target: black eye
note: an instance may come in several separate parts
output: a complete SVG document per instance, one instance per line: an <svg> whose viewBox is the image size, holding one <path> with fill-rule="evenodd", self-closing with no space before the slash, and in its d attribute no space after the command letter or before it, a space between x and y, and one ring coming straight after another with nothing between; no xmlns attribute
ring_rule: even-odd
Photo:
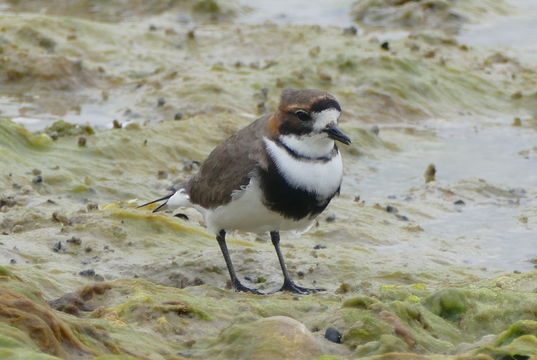
<svg viewBox="0 0 537 360"><path fill-rule="evenodd" d="M311 116L305 111L303 110L299 110L295 112L295 114L300 120L305 121L311 120Z"/></svg>

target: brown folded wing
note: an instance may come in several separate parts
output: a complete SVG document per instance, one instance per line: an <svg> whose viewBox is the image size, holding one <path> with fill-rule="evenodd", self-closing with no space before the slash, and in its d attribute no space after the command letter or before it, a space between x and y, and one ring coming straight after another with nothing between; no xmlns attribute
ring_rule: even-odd
<svg viewBox="0 0 537 360"><path fill-rule="evenodd" d="M270 136L268 129L268 115L253 122L233 135L218 146L212 151L202 165L198 173L187 182L186 189L190 196L190 201L205 208L214 208L229 202L233 192L241 189L248 185L251 177L255 174L258 167L267 168L266 154L263 142L263 137Z"/></svg>

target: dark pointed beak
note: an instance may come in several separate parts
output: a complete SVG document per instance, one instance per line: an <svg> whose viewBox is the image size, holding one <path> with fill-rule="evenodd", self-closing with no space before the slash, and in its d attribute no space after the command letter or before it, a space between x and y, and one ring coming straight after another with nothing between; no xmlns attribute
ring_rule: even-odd
<svg viewBox="0 0 537 360"><path fill-rule="evenodd" d="M351 144L351 139L342 132L339 129L336 124L330 124L322 130L324 132L328 134L328 137L334 140L339 141L347 145Z"/></svg>

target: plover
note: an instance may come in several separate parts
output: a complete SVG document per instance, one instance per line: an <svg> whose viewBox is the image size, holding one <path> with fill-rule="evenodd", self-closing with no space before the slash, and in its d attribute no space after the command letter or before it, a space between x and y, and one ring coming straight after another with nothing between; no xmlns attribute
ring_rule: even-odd
<svg viewBox="0 0 537 360"><path fill-rule="evenodd" d="M339 194L343 172L342 158L335 141L350 145L351 139L340 131L337 126L341 111L340 105L332 95L324 91L285 89L282 93L278 109L274 114L263 116L231 136L212 151L194 176L177 187L173 193L140 206L163 201L154 211L166 208L173 210L182 207L193 207L202 213L207 228L215 234L226 264L234 290L261 294L256 290L244 286L236 275L225 240L226 232L236 230L258 233L269 232L283 273L284 281L280 290L303 294L323 290L303 287L296 284L290 278L280 247L280 231L291 230L307 230L335 195Z"/></svg>

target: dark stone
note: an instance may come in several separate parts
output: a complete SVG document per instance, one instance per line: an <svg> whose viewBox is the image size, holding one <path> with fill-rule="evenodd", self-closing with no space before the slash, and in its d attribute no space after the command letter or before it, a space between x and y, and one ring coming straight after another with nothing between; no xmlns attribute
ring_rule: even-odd
<svg viewBox="0 0 537 360"><path fill-rule="evenodd" d="M174 120L181 120L184 116L184 114L183 113L179 111L180 112L177 112L174 116Z"/></svg>
<svg viewBox="0 0 537 360"><path fill-rule="evenodd" d="M85 147L87 143L87 139L85 137L81 136L78 139L78 146L83 147Z"/></svg>
<svg viewBox="0 0 537 360"><path fill-rule="evenodd" d="M35 176L32 180L33 183L37 184L42 183L43 179L44 178L40 175L36 175L38 176Z"/></svg>
<svg viewBox="0 0 537 360"><path fill-rule="evenodd" d="M408 217L404 215L396 214L397 219L403 221L409 221L409 218Z"/></svg>
<svg viewBox="0 0 537 360"><path fill-rule="evenodd" d="M77 237L74 236L67 240L67 243L75 245L81 245L81 239Z"/></svg>
<svg viewBox="0 0 537 360"><path fill-rule="evenodd" d="M381 43L381 48L384 50L388 51L390 50L390 46L388 41L385 41Z"/></svg>
<svg viewBox="0 0 537 360"><path fill-rule="evenodd" d="M52 249L54 252L58 252L62 250L63 248L62 242L60 241L56 242L53 246Z"/></svg>
<svg viewBox="0 0 537 360"><path fill-rule="evenodd" d="M166 100L163 98L159 98L157 101L157 106L160 107L164 106L166 104Z"/></svg>
<svg viewBox="0 0 537 360"><path fill-rule="evenodd" d="M393 213L394 214L398 213L398 209L396 207L389 205L386 207L386 211L389 213Z"/></svg>
<svg viewBox="0 0 537 360"><path fill-rule="evenodd" d="M354 26L350 26L343 29L343 34L346 35L357 35L358 31L358 29Z"/></svg>
<svg viewBox="0 0 537 360"><path fill-rule="evenodd" d="M336 220L336 216L335 214L331 214L326 217L326 222L330 223L335 221Z"/></svg>
<svg viewBox="0 0 537 360"><path fill-rule="evenodd" d="M332 327L328 327L325 333L325 338L330 341L336 343L340 344L341 342L342 334L336 329Z"/></svg>
<svg viewBox="0 0 537 360"><path fill-rule="evenodd" d="M324 245L318 244L319 245L315 245L313 249L319 250L317 249L323 249L328 248Z"/></svg>
<svg viewBox="0 0 537 360"><path fill-rule="evenodd" d="M462 200L460 199L456 201L453 203L456 205L465 205L465 202Z"/></svg>
<svg viewBox="0 0 537 360"><path fill-rule="evenodd" d="M79 272L79 275L85 277L95 277L96 274L94 270L92 269L88 269Z"/></svg>

